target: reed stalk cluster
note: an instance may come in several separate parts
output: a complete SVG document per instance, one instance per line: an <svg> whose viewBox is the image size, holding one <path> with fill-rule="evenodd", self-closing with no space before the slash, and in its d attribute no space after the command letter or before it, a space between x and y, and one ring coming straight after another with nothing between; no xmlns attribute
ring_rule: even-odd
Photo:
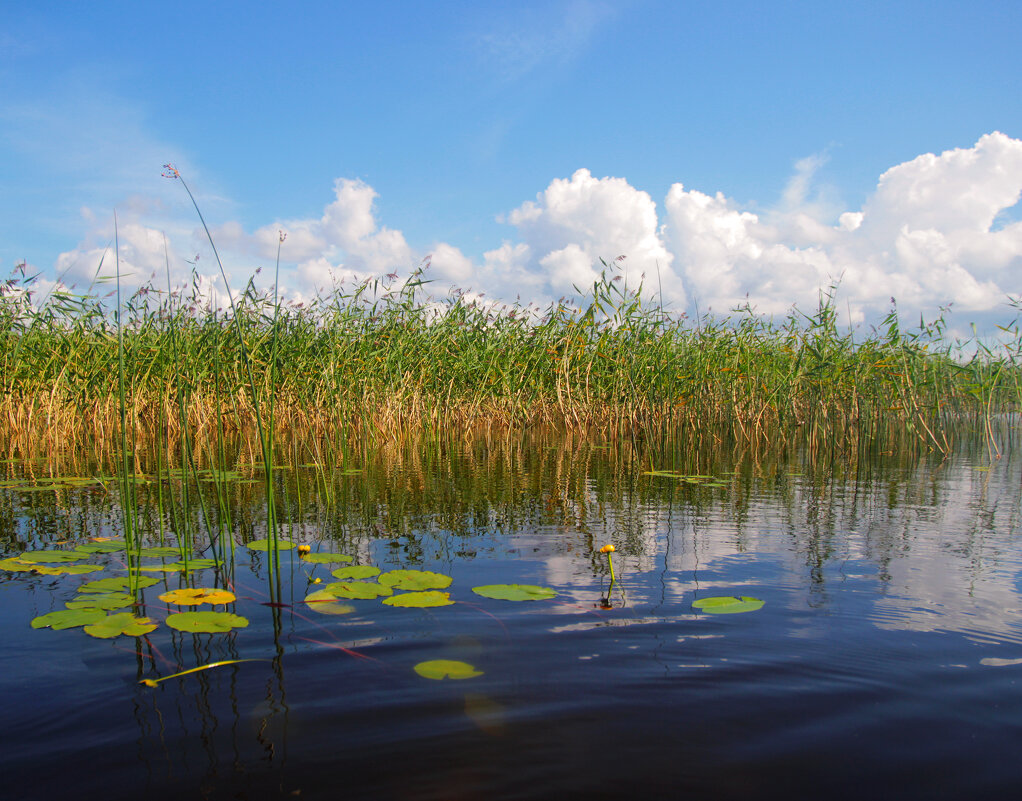
<svg viewBox="0 0 1022 801"><path fill-rule="evenodd" d="M1016 412L1022 399L1022 342L1017 323L1007 327L1006 344L995 350L973 343L970 357L946 338L943 318L904 331L895 312L866 336L841 329L831 296L825 295L812 315L794 311L780 323L746 311L695 320L670 315L621 284L610 265L579 304L560 302L547 308L483 305L456 291L439 300L427 294L428 272L416 271L406 280L372 281L304 303L279 302L274 290L260 291L252 280L228 308L217 308L197 285L174 291L144 284L121 307L119 350L116 309L94 290L80 295L61 288L44 297L22 266L0 291L0 443L24 451L94 445L115 447L126 426L132 442L161 439L172 448L186 430L195 443L226 434L258 437L257 404L272 404L267 435L379 441L419 432L447 433L486 427L512 430L544 425L585 432L648 438L683 435L755 446L778 441L871 443L898 431L924 448L947 452L960 425L974 422L992 431L1000 416Z"/></svg>

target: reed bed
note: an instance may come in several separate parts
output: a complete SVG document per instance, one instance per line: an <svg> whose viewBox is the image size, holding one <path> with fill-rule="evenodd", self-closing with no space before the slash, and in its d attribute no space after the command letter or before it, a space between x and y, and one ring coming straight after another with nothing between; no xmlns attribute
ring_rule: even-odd
<svg viewBox="0 0 1022 801"><path fill-rule="evenodd" d="M981 425L995 442L999 422L1018 411L1022 393L1022 343L1017 322L1005 327L1006 343L996 350L980 345L948 341L942 318L904 331L895 312L865 336L840 328L831 294L809 315L796 310L780 322L740 310L727 317L674 317L624 286L610 264L578 303L561 301L542 311L533 306L480 304L455 291L439 299L427 293L428 272L418 270L405 280L371 281L305 303L278 302L275 291L260 291L251 280L230 309L215 308L195 283L174 291L144 284L118 310L96 292L76 294L61 288L41 298L36 281L17 270L0 290L0 445L23 453L84 447L115 448L125 426L136 446L159 439L173 452L184 433L199 451L223 435L258 438L257 412L270 407L268 436L373 442L418 434L551 426L592 435L661 439L683 437L757 448L782 442L820 447L890 448L894 442L947 453L960 427ZM126 416L122 426L120 398L125 398Z"/></svg>

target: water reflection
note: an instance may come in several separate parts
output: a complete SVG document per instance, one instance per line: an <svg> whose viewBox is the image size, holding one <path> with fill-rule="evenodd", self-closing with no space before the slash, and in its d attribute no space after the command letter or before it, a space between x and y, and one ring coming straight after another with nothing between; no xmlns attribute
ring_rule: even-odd
<svg viewBox="0 0 1022 801"><path fill-rule="evenodd" d="M355 797L467 797L521 793L524 774L559 791L626 778L608 765L585 768L568 740L594 750L609 739L647 768L646 787L661 773L728 797L708 777L737 759L754 775L773 775L770 758L805 767L804 754L835 764L813 744L822 741L876 758L853 734L883 721L886 747L910 733L929 742L965 724L978 745L967 751L973 770L998 757L990 735L1005 721L986 701L1004 685L950 677L949 671L1016 671L1022 633L1018 537L1022 478L1017 448L992 461L978 438L947 459L888 456L860 464L789 455L751 457L735 452L652 452L634 441L594 444L541 433L528 437L399 444L306 467L302 452L285 449L273 478L285 537L345 554L356 564L433 570L453 576L452 608L380 611L379 602L354 601L350 615L319 615L300 602L331 569L286 557L280 594L271 594L265 555L243 550L241 544L266 535L266 511L255 469L218 488L200 480L193 488L211 502L169 512L164 499L182 496L180 477L140 484L139 516L153 539L191 534L199 551L211 551L225 535L239 548L233 586L251 627L221 635L184 634L162 627L150 637L99 642L75 632L31 631L27 620L61 606L80 579L0 573L0 673L6 694L46 698L41 714L15 702L11 721L25 737L9 755L13 786L47 786L39 768L56 746L96 772L143 783L150 798L200 791L208 797L280 797L327 788L338 766L363 766L351 789ZM0 537L5 555L70 544L118 530L117 490L110 483L40 489L39 475L70 474L70 468L7 463L0 478ZM559 593L553 603L488 602L470 592L475 585L514 582L551 586ZM470 684L424 683L410 668L431 658L461 659L485 671ZM696 597L752 595L768 602L762 611L728 620L693 610ZM141 690L138 680L216 661L254 658L266 660L217 668ZM664 717L669 706L672 718L699 720L709 745ZM515 773L501 747L537 760L527 773ZM954 692L971 711L942 712L933 701ZM802 713L812 724L783 724L809 693L818 703ZM404 784L391 766L399 762L426 784ZM103 475L102 463L73 464L74 475ZM463 768L432 766L422 748L432 742L440 759ZM601 545L615 544L613 581ZM163 614L155 594L146 594L154 618ZM655 756L665 743L684 757ZM64 725L84 734L90 742L60 732ZM875 780L899 775L893 762ZM373 758L391 767L363 768Z"/></svg>

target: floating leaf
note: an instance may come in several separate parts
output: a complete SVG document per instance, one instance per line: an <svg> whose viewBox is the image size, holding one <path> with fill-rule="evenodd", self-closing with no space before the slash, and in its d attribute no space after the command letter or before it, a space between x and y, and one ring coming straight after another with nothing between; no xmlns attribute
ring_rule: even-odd
<svg viewBox="0 0 1022 801"><path fill-rule="evenodd" d="M427 571L401 569L387 572L381 575L378 580L382 584L404 590L417 590L442 589L451 585L453 579L449 576L443 574Z"/></svg>
<svg viewBox="0 0 1022 801"><path fill-rule="evenodd" d="M259 539L248 542L245 546L251 550L265 552L270 550L274 546L268 539ZM277 550L289 550L295 548L295 543L291 541L283 539L278 539L276 544Z"/></svg>
<svg viewBox="0 0 1022 801"><path fill-rule="evenodd" d="M215 605L233 603L237 597L229 591L213 588L184 588L167 592L158 596L161 601L182 605L199 605L205 603Z"/></svg>
<svg viewBox="0 0 1022 801"><path fill-rule="evenodd" d="M371 578L380 575L381 571L379 567L365 565L361 566L352 566L335 569L330 574L339 579L360 579Z"/></svg>
<svg viewBox="0 0 1022 801"><path fill-rule="evenodd" d="M111 541L107 542L94 542L77 545L77 551L84 553L111 553L120 551L125 549L125 545L123 541Z"/></svg>
<svg viewBox="0 0 1022 801"><path fill-rule="evenodd" d="M77 564L64 564L57 566L35 565L36 572L45 575L76 575L102 571L104 568L99 565Z"/></svg>
<svg viewBox="0 0 1022 801"><path fill-rule="evenodd" d="M302 560L306 562L317 564L329 564L343 562L349 562L353 561L353 557L345 554L322 552L316 553L307 553L302 555Z"/></svg>
<svg viewBox="0 0 1022 801"><path fill-rule="evenodd" d="M90 609L111 610L124 608L131 605L134 601L133 597L125 593L88 593L66 603L67 609Z"/></svg>
<svg viewBox="0 0 1022 801"><path fill-rule="evenodd" d="M21 553L16 557L22 561L34 563L60 563L77 561L88 557L88 554L77 551L45 550L31 551Z"/></svg>
<svg viewBox="0 0 1022 801"><path fill-rule="evenodd" d="M722 596L720 597L711 597L697 600L693 602L692 606L707 613L718 614L742 613L760 610L764 605L764 601L751 597L744 597Z"/></svg>
<svg viewBox="0 0 1022 801"><path fill-rule="evenodd" d="M131 613L118 613L104 617L100 620L84 626L84 631L92 637L107 639L123 635L134 636L141 636L155 630L158 625L146 617L136 617Z"/></svg>
<svg viewBox="0 0 1022 801"><path fill-rule="evenodd" d="M149 572L165 572L169 573L178 572L186 572L183 564L177 563L171 563L173 564L143 566L130 568L131 570Z"/></svg>
<svg viewBox="0 0 1022 801"><path fill-rule="evenodd" d="M33 618L30 623L31 627L36 629L47 627L60 630L91 624L105 617L105 612L97 609L66 609L52 612Z"/></svg>
<svg viewBox="0 0 1022 801"><path fill-rule="evenodd" d="M355 607L349 604L343 604L338 602L336 597L329 590L321 589L313 592L305 597L304 602L309 605L310 609L318 613L332 615L338 615L349 614L355 611Z"/></svg>
<svg viewBox="0 0 1022 801"><path fill-rule="evenodd" d="M30 572L36 570L39 565L23 561L15 557L10 557L0 560L0 569L15 572Z"/></svg>
<svg viewBox="0 0 1022 801"><path fill-rule="evenodd" d="M167 625L179 631L198 633L220 633L229 631L233 628L248 627L249 621L245 618L228 612L198 611L177 613L169 615L166 620Z"/></svg>
<svg viewBox="0 0 1022 801"><path fill-rule="evenodd" d="M515 601L523 601L544 600L556 597L558 593L553 589L536 585L516 584L496 584L494 585L485 585L473 588L473 592L487 598Z"/></svg>
<svg viewBox="0 0 1022 801"><path fill-rule="evenodd" d="M218 564L217 560L208 558L192 558L187 560L187 564L183 559L171 564L175 565L179 565L183 568L187 567L187 570L212 568L217 566Z"/></svg>
<svg viewBox="0 0 1022 801"><path fill-rule="evenodd" d="M450 679L458 680L472 678L483 675L483 671L479 671L472 665L458 660L428 660L414 666L415 672L425 678L437 680Z"/></svg>
<svg viewBox="0 0 1022 801"><path fill-rule="evenodd" d="M77 564L66 564L58 566L52 566L36 565L36 572L46 575L78 575L101 571L105 568L99 565Z"/></svg>
<svg viewBox="0 0 1022 801"><path fill-rule="evenodd" d="M234 471L212 470L206 471L198 471L200 481L232 481L243 478L241 474Z"/></svg>
<svg viewBox="0 0 1022 801"><path fill-rule="evenodd" d="M450 598L449 593L432 590L433 591L411 592L384 599L383 603L391 606L420 608L450 605L454 603Z"/></svg>
<svg viewBox="0 0 1022 801"><path fill-rule="evenodd" d="M82 585L77 589L77 593L96 593L119 592L131 589L133 585L141 589L157 584L159 580L152 578L140 576L134 578L124 577L115 577L100 579L88 582Z"/></svg>
<svg viewBox="0 0 1022 801"><path fill-rule="evenodd" d="M137 556L149 558L180 557L182 552L179 549L167 547L146 547L134 552Z"/></svg>
<svg viewBox="0 0 1022 801"><path fill-rule="evenodd" d="M351 582L336 582L325 585L323 590L332 594L335 598L358 599L373 599L384 596L390 596L393 592L392 588L372 582L349 581Z"/></svg>

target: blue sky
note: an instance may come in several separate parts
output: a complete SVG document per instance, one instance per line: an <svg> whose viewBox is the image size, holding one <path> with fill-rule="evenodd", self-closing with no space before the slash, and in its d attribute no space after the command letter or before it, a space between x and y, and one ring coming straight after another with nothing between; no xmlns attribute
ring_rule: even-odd
<svg viewBox="0 0 1022 801"><path fill-rule="evenodd" d="M1010 318L1005 296L1022 294L1022 103L1022 72L1017 65L1022 3L688 3L653 0L486 3L454 2L336 3L16 3L0 0L0 275L23 259L46 276L88 282L111 235L113 212L120 220L124 259L141 278L163 265L162 233L169 238L173 270L183 276L198 253L200 270L214 271L182 187L160 175L163 162L175 163L199 199L235 284L272 263L278 229L289 231L283 250L285 285L295 298L370 275L407 271L429 253L437 290L456 284L496 298L548 301L591 279L597 261L622 255L630 281L655 273L672 308L724 310L747 299L766 314L812 303L820 287L839 278L846 311L856 322L876 319L894 294L903 309L930 311L953 300L957 322Z"/></svg>

